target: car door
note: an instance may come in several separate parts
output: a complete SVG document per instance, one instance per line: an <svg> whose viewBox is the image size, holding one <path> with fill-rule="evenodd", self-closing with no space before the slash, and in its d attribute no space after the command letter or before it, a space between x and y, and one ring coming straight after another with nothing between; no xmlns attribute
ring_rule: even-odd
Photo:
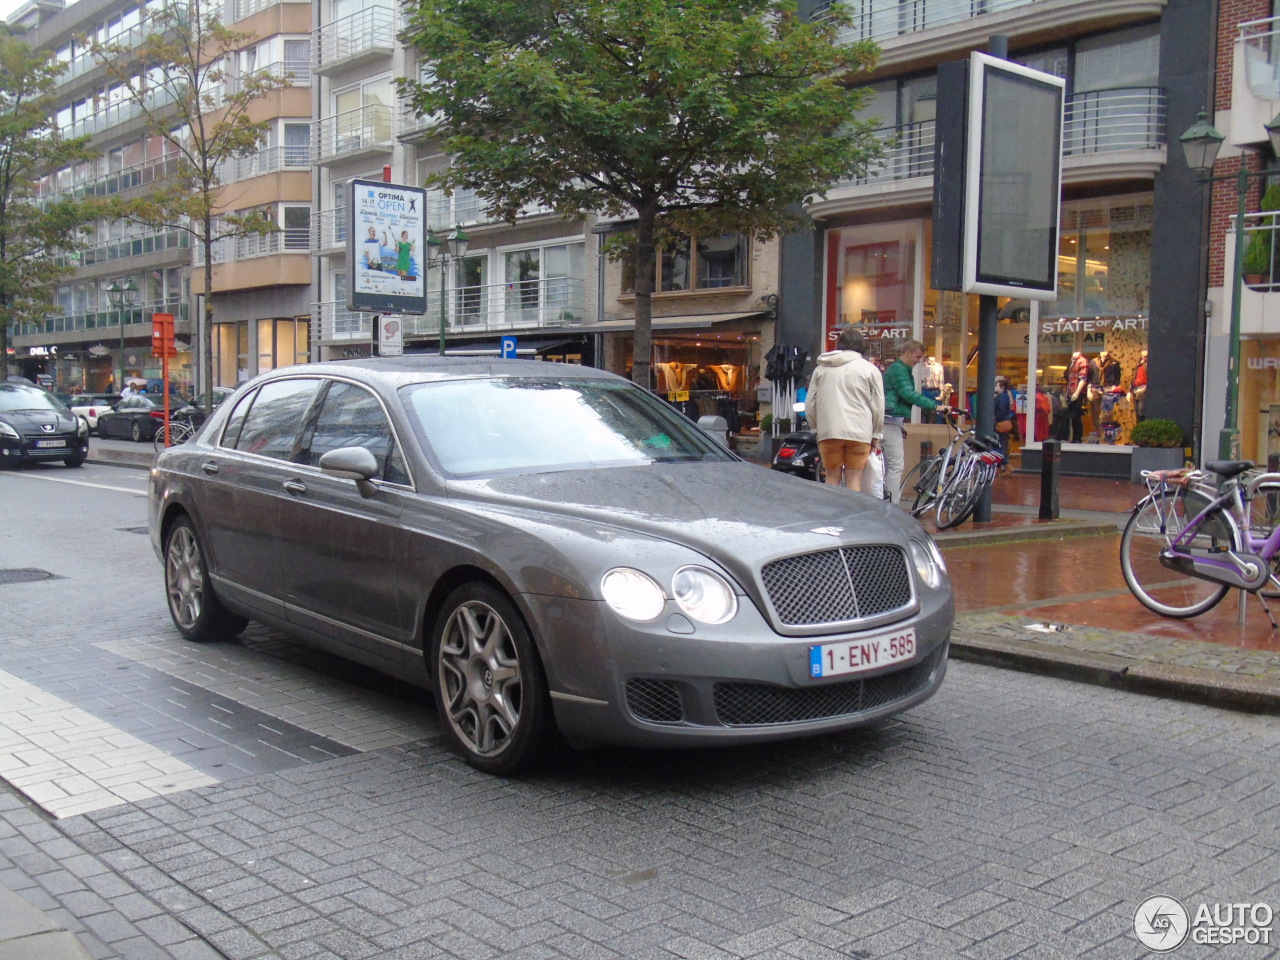
<svg viewBox="0 0 1280 960"><path fill-rule="evenodd" d="M413 494L403 457L382 402L363 385L332 379L305 430L297 468L286 484L289 495L283 504L282 556L289 617L300 626L353 648L343 652L370 663L403 662L414 634L413 607L404 600L401 584L405 536L399 524L405 498ZM364 497L354 481L327 475L319 469L320 458L329 451L353 445L369 449L381 467L373 496Z"/></svg>
<svg viewBox="0 0 1280 960"><path fill-rule="evenodd" d="M197 497L209 547L211 572L219 588L243 606L281 620L285 618L281 549L282 528L281 504L289 498L284 485L296 468L291 459L296 455L303 424L323 381L317 377L300 377L270 381L241 398L216 443L199 457L192 471L201 487Z"/></svg>

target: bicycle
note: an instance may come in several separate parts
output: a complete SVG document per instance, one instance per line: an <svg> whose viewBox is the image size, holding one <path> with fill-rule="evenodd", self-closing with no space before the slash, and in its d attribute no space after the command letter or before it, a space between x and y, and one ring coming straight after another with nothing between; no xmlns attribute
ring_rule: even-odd
<svg viewBox="0 0 1280 960"><path fill-rule="evenodd" d="M1148 493L1134 508L1124 528L1120 545L1121 568L1128 588L1143 605L1162 616L1181 619L1197 616L1214 608L1231 589L1242 589L1257 596L1274 629L1280 629L1265 600L1280 597L1280 524L1276 523L1280 500L1280 473L1254 474L1245 485L1243 475L1256 468L1252 461L1213 461L1205 464L1204 470L1143 471Z"/></svg>
<svg viewBox="0 0 1280 960"><path fill-rule="evenodd" d="M997 439L976 437L972 428L966 429L959 425L961 411L954 411L945 419L955 432L955 436L939 455L919 463L905 476L900 489L900 500L911 499L910 512L919 519L933 509L937 528L943 530L958 526L972 514L983 492L991 486L1004 459Z"/></svg>
<svg viewBox="0 0 1280 960"><path fill-rule="evenodd" d="M168 446L175 446L185 442L195 433L195 425L187 420L169 420L169 441ZM157 429L153 439L153 445L157 454L166 450L165 435L165 428L162 423Z"/></svg>

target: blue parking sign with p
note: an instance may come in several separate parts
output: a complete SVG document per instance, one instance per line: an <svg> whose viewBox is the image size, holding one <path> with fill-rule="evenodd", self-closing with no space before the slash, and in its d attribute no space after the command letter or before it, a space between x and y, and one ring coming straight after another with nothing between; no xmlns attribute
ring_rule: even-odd
<svg viewBox="0 0 1280 960"><path fill-rule="evenodd" d="M513 359L517 358L517 337L513 336L502 336L500 342L500 351L501 358L508 359Z"/></svg>

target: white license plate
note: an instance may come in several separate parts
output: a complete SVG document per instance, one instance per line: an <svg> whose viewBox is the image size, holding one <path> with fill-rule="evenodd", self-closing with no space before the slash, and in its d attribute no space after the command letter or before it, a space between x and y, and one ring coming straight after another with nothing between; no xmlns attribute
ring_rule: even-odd
<svg viewBox="0 0 1280 960"><path fill-rule="evenodd" d="M810 647L810 675L817 678L853 674L868 671L913 657L917 650L916 635L913 627L902 630L859 639Z"/></svg>
<svg viewBox="0 0 1280 960"><path fill-rule="evenodd" d="M39 448L58 448L66 446L66 440L58 440L40 440L36 441L35 446Z"/></svg>

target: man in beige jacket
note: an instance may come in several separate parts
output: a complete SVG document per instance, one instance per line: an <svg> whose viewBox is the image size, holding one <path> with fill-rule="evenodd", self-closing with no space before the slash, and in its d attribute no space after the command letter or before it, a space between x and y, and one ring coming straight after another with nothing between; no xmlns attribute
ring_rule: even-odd
<svg viewBox="0 0 1280 960"><path fill-rule="evenodd" d="M878 448L883 435L885 409L882 377L879 370L863 356L866 346L864 335L853 327L844 327L840 333L836 350L820 354L810 382L806 399L806 415L818 437L820 453L828 484L840 484L854 491L862 491L863 471L872 452Z"/></svg>

